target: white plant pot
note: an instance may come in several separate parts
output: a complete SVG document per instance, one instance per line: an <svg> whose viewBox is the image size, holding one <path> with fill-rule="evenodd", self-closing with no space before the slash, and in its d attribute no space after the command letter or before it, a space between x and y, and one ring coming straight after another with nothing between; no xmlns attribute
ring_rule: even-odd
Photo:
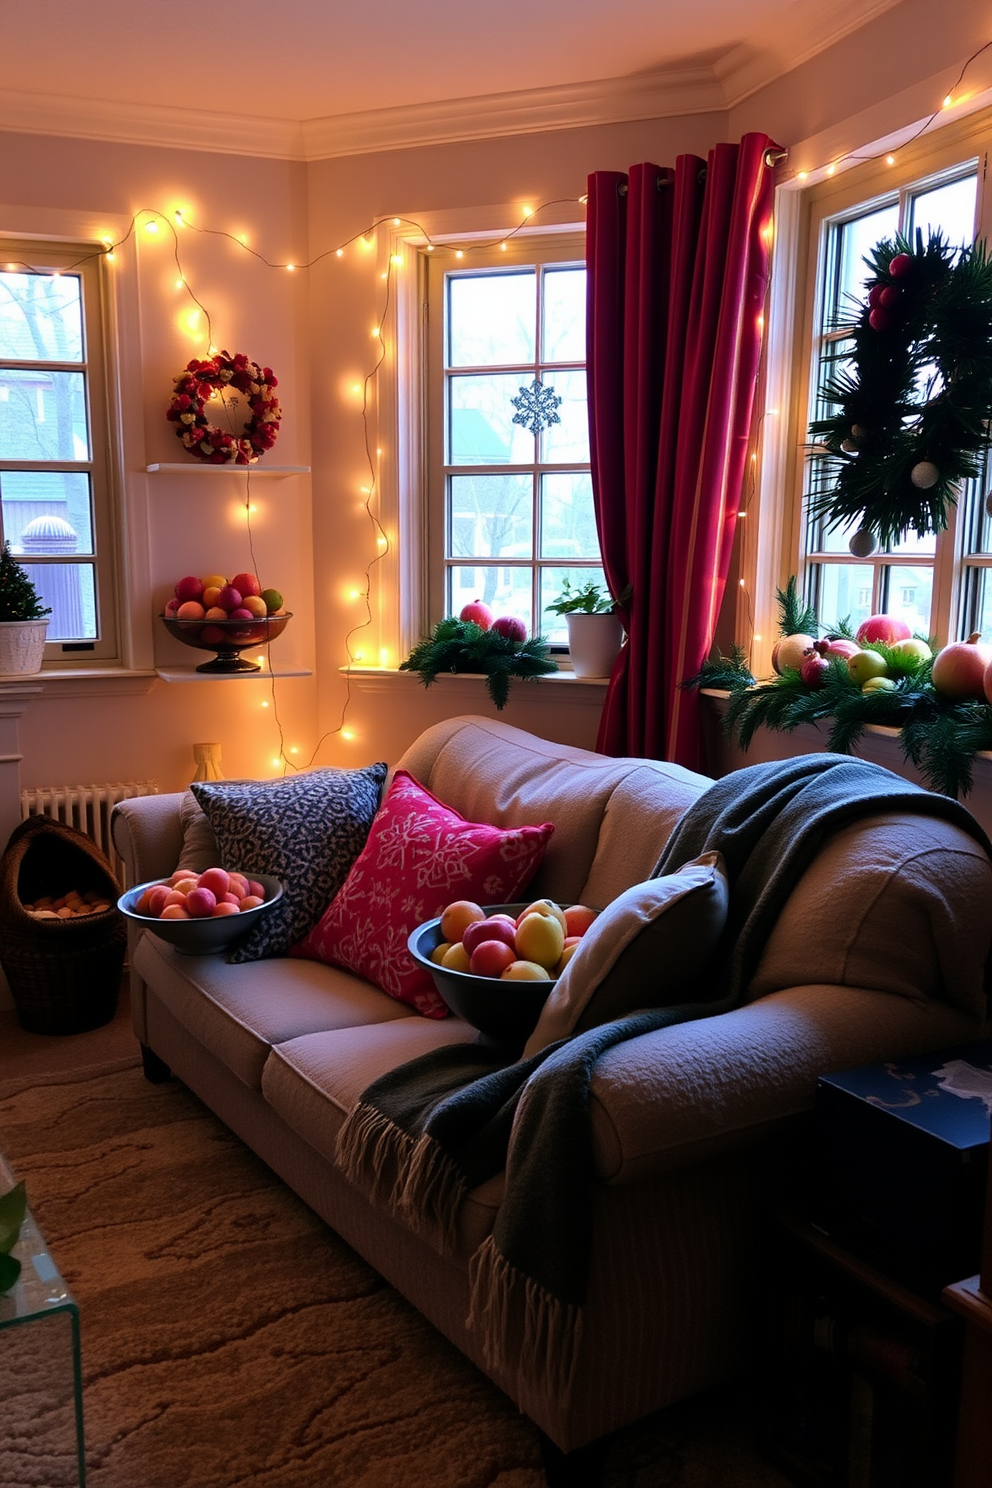
<svg viewBox="0 0 992 1488"><path fill-rule="evenodd" d="M37 674L41 669L48 625L48 618L20 621L0 621L0 677Z"/></svg>
<svg viewBox="0 0 992 1488"><path fill-rule="evenodd" d="M620 650L623 638L622 624L614 613L592 614L573 612L566 615L570 654L574 675L584 678L600 678L609 677Z"/></svg>

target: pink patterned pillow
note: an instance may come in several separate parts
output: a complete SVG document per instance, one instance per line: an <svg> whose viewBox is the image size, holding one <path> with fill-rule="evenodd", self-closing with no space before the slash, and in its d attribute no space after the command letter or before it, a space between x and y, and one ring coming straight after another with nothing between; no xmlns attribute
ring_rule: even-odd
<svg viewBox="0 0 992 1488"><path fill-rule="evenodd" d="M469 899L484 905L514 902L528 884L541 861L553 828L550 823L506 829L468 822L456 811L440 802L406 771L397 770L362 850L341 887L312 931L291 949L290 955L322 961L349 969L427 1017L442 1018L449 1011L428 973L416 964L406 947L409 934L420 924L439 915L455 899Z"/></svg>

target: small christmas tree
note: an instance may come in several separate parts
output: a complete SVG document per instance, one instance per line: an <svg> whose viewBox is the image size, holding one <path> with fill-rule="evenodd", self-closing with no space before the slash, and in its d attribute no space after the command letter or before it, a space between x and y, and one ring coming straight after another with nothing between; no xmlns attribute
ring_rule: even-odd
<svg viewBox="0 0 992 1488"><path fill-rule="evenodd" d="M4 542L0 558L0 622L41 619L50 614L51 609L42 605L34 585L26 572L10 552L9 542Z"/></svg>

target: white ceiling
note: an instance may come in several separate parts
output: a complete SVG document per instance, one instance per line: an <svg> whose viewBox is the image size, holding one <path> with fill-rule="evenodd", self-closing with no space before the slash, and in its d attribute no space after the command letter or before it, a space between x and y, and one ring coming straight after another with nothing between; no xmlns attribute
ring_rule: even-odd
<svg viewBox="0 0 992 1488"><path fill-rule="evenodd" d="M75 117L78 133L114 137L113 120L184 121L191 144L189 124L219 116L274 126L282 153L314 153L287 147L288 127L350 116L398 119L405 113L461 114L488 113L498 98L503 117L539 100L560 105L562 125L574 124L595 90L612 100L606 117L636 117L726 107L881 12L897 0L667 0L363 0L239 0L233 4L152 4L127 0L3 0L0 48L0 124L59 133Z"/></svg>

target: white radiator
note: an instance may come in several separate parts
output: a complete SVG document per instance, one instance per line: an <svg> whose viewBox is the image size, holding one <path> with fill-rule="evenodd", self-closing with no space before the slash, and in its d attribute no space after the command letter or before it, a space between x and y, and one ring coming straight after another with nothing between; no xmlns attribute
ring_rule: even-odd
<svg viewBox="0 0 992 1488"><path fill-rule="evenodd" d="M114 849L110 831L110 819L114 805L123 799L158 794L158 783L153 781L130 781L113 783L35 788L21 791L21 809L22 819L38 815L45 815L87 834L107 856L115 875L124 887L124 865Z"/></svg>

